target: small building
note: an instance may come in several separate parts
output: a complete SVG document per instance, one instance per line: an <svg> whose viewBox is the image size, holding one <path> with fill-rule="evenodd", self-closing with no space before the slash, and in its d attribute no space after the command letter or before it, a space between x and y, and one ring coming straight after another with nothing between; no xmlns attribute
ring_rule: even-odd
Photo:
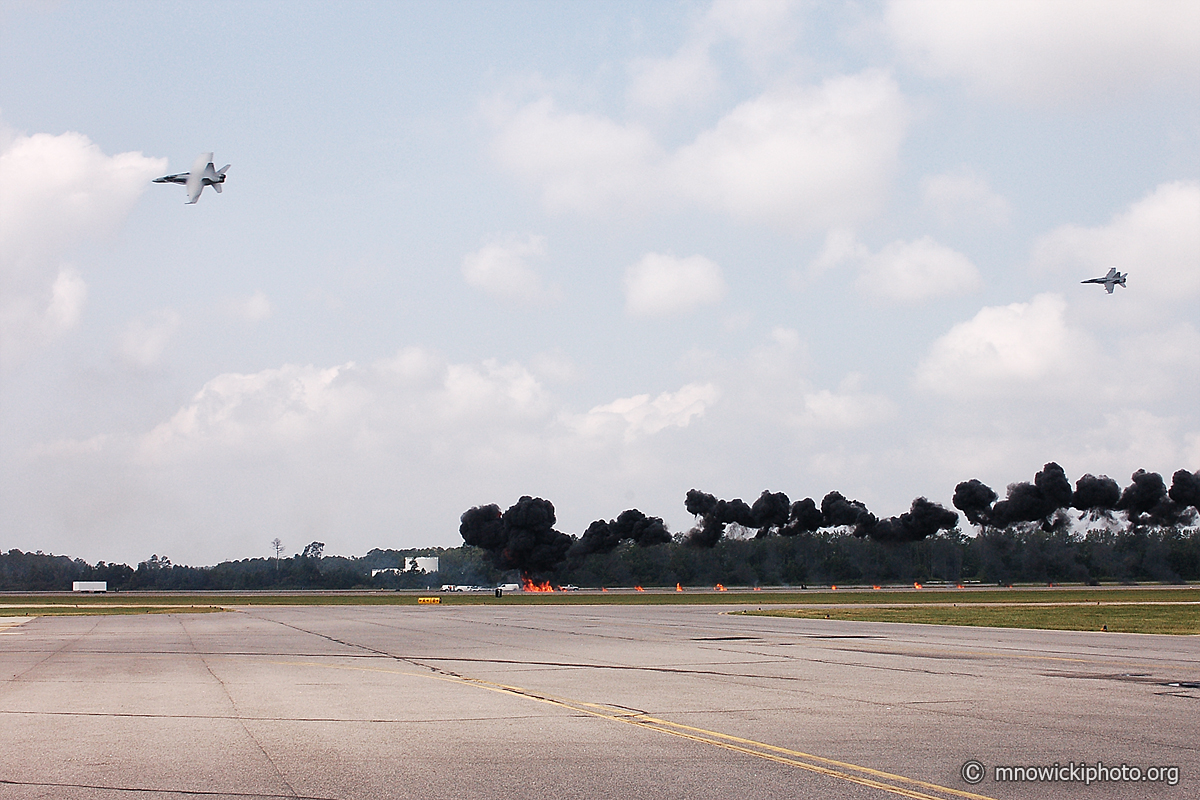
<svg viewBox="0 0 1200 800"><path fill-rule="evenodd" d="M405 568L408 570L416 570L431 574L439 571L439 557L415 557L415 558L405 558Z"/></svg>
<svg viewBox="0 0 1200 800"><path fill-rule="evenodd" d="M98 592L103 593L107 591L107 581L73 581L72 588L72 592Z"/></svg>

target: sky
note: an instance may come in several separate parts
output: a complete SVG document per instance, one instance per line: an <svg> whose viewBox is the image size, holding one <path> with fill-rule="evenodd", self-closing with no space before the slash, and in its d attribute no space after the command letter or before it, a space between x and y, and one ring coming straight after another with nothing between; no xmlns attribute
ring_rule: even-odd
<svg viewBox="0 0 1200 800"><path fill-rule="evenodd" d="M764 489L817 500L836 489L882 517L902 513L918 495L949 506L956 483L976 477L999 491L1057 460L1071 477L1200 469L1200 11L1194 1L746 2L126 3L7 1L0 5L0 547L133 564L155 554L193 565L272 555L276 536L290 553L321 540L328 555L461 544L458 518L468 507L540 495L556 505L559 530L580 535L590 522L635 507L684 532L687 489L753 501ZM150 183L210 150L229 171L224 189L187 206L184 187ZM1113 266L1130 276L1112 295L1084 281Z"/></svg>

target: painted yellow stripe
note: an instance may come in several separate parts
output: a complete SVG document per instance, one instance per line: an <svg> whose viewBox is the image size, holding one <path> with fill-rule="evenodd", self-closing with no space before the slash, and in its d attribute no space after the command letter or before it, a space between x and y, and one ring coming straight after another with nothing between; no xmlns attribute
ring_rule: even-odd
<svg viewBox="0 0 1200 800"><path fill-rule="evenodd" d="M908 777L696 727L681 724L639 713L604 705L538 693L522 688L469 677L359 666L329 664L313 662L272 662L284 665L385 673L425 678L474 687L548 704L596 717L626 724L752 756L916 800L945 800L946 796L975 800L995 800L988 796L952 788Z"/></svg>

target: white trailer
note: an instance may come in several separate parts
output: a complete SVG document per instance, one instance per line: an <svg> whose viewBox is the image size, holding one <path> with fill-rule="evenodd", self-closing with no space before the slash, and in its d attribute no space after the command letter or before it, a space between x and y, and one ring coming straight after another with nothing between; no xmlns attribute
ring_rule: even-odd
<svg viewBox="0 0 1200 800"><path fill-rule="evenodd" d="M72 591L77 592L100 592L102 593L107 591L107 581L74 581L72 587Z"/></svg>

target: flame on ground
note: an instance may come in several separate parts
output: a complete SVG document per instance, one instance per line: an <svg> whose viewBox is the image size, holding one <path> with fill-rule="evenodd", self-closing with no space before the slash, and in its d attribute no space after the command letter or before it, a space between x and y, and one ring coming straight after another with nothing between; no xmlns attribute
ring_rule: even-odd
<svg viewBox="0 0 1200 800"><path fill-rule="evenodd" d="M832 585L831 588L831 590L836 591L838 587L836 585Z"/></svg>
<svg viewBox="0 0 1200 800"><path fill-rule="evenodd" d="M719 583L715 586L715 591L726 591L726 590L725 586Z"/></svg>
<svg viewBox="0 0 1200 800"><path fill-rule="evenodd" d="M527 575L522 577L522 587L525 592L554 592L555 590L548 581L539 583L535 583Z"/></svg>
<svg viewBox="0 0 1200 800"><path fill-rule="evenodd" d="M964 589L965 588L963 584L959 583L956 588L960 589Z"/></svg>
<svg viewBox="0 0 1200 800"><path fill-rule="evenodd" d="M873 590L880 590L882 586L878 585L874 585L872 586Z"/></svg>
<svg viewBox="0 0 1200 800"><path fill-rule="evenodd" d="M676 591L678 592L682 592L683 590L680 583L677 583L676 587Z"/></svg>
<svg viewBox="0 0 1200 800"><path fill-rule="evenodd" d="M634 587L635 591L640 592L644 592L644 588L642 586L638 585Z"/></svg>
<svg viewBox="0 0 1200 800"><path fill-rule="evenodd" d="M913 586L915 590L916 589L923 589L923 585L919 582L914 582Z"/></svg>

